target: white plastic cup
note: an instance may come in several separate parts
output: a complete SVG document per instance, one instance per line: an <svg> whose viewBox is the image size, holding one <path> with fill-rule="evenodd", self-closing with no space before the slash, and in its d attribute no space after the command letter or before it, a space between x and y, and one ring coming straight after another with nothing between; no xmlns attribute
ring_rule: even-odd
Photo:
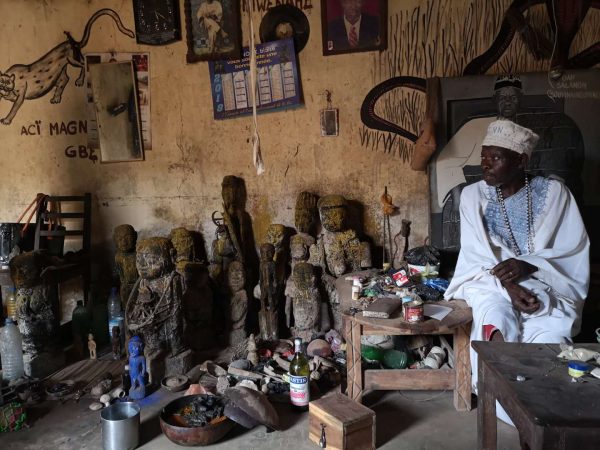
<svg viewBox="0 0 600 450"><path fill-rule="evenodd" d="M139 442L140 408L138 404L133 402L118 402L106 408L101 411L103 450L130 450L134 449L138 446Z"/></svg>

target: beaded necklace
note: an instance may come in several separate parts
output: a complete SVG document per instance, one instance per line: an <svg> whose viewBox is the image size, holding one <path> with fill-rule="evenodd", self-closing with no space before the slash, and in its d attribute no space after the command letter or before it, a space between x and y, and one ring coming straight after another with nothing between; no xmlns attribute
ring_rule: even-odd
<svg viewBox="0 0 600 450"><path fill-rule="evenodd" d="M512 230L507 213L504 199L501 188L497 186L496 189L497 196L501 209L505 226L511 239L511 246L516 256L520 256L522 254ZM525 177L525 183L527 199L527 245L529 254L533 252L533 247L532 232L531 234L533 220L532 207L532 193L527 174Z"/></svg>

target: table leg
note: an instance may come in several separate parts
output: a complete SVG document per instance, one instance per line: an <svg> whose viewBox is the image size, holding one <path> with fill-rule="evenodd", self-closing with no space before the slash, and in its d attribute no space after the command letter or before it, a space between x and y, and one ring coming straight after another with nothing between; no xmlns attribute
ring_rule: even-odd
<svg viewBox="0 0 600 450"><path fill-rule="evenodd" d="M495 395L486 388L486 378L489 372L481 358L478 358L478 403L477 407L478 413L478 424L477 428L478 432L478 450L496 450L497 446L497 430L496 407L496 400Z"/></svg>
<svg viewBox="0 0 600 450"><path fill-rule="evenodd" d="M457 411L471 411L471 390L472 392L471 379L470 348L470 325L464 325L455 328L454 334L455 373L456 379L454 393L454 406Z"/></svg>
<svg viewBox="0 0 600 450"><path fill-rule="evenodd" d="M362 326L355 321L353 317L352 319L346 321L346 333L347 355L347 372L348 394L349 398L361 403L362 397L363 385L362 372L361 349L360 343L361 339Z"/></svg>

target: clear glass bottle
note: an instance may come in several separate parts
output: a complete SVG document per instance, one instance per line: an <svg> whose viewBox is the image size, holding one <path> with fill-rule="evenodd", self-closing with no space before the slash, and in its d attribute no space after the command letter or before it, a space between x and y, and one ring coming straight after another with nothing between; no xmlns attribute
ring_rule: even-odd
<svg viewBox="0 0 600 450"><path fill-rule="evenodd" d="M14 321L7 317L5 322L5 326L0 329L0 357L2 361L3 379L9 381L16 380L24 375L24 369L22 343L22 336Z"/></svg>
<svg viewBox="0 0 600 450"><path fill-rule="evenodd" d="M118 326L120 330L121 344L122 348L124 344L124 335L125 337L124 328L124 314L121 307L121 300L116 287L113 287L107 303L108 321L108 329L109 341L112 334L112 330L114 326Z"/></svg>
<svg viewBox="0 0 600 450"><path fill-rule="evenodd" d="M289 372L290 388L290 398L293 409L300 411L307 411L310 398L310 390L309 385L310 375L309 362L302 350L302 338L294 338L295 350L295 354L290 364Z"/></svg>

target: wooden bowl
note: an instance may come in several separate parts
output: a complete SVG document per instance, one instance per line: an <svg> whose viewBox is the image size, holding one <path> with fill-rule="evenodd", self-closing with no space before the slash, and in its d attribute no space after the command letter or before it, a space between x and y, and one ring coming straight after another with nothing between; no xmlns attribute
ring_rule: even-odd
<svg viewBox="0 0 600 450"><path fill-rule="evenodd" d="M162 431L169 440L176 444L184 446L200 446L209 445L216 442L221 439L234 427L235 423L230 419L224 416L218 419L214 422L203 427L188 427L174 415L199 395L191 395L181 397L167 404L162 410L159 418Z"/></svg>

